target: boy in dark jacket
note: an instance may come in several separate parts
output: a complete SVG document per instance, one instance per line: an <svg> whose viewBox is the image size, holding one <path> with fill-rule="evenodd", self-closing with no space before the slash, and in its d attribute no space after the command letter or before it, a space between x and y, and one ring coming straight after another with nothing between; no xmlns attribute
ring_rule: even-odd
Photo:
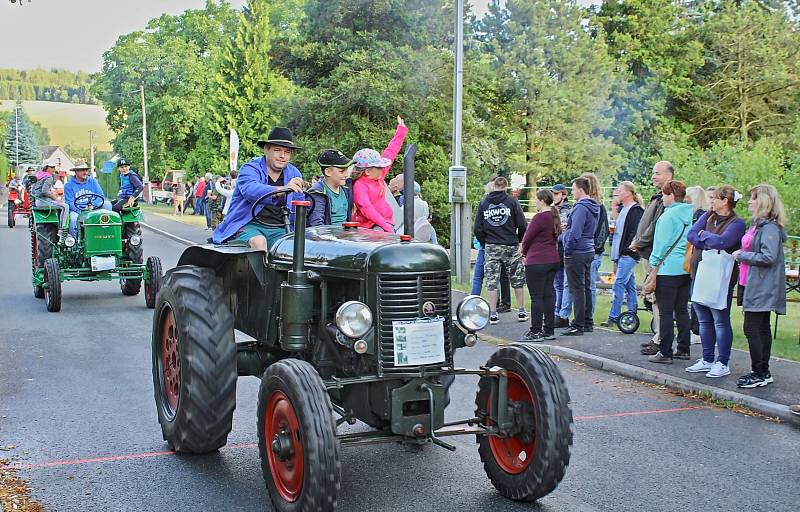
<svg viewBox="0 0 800 512"><path fill-rule="evenodd" d="M573 196L577 201L572 210L563 236L565 269L573 301L574 317L571 327L561 334L568 336L582 336L584 331L592 329L593 321L591 303L591 264L595 255L595 234L600 212L600 205L589 196L590 190L589 180L581 177L573 180L572 185Z"/></svg>
<svg viewBox="0 0 800 512"><path fill-rule="evenodd" d="M485 272L490 308L490 323L495 324L500 321L496 309L498 297L497 289L502 267L508 269L511 285L514 291L519 311L518 320L522 322L527 321L528 317L524 307L523 287L525 283L524 270L518 246L523 237L527 226L522 209L517 199L507 194L508 180L501 176L493 180L494 190L481 201L476 216L474 231L476 237L485 250Z"/></svg>
<svg viewBox="0 0 800 512"><path fill-rule="evenodd" d="M353 162L340 151L333 149L327 149L321 153L317 160L322 170L323 178L317 181L309 190L314 200L312 208L308 216L308 226L331 225L336 225L340 226L345 222L350 220L353 207L352 189L347 185L346 170Z"/></svg>

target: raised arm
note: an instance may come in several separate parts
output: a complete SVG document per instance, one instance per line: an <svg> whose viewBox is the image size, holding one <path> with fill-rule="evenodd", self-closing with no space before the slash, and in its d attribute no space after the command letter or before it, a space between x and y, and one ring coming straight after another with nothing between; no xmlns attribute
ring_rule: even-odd
<svg viewBox="0 0 800 512"><path fill-rule="evenodd" d="M402 148L403 143L408 131L408 129L404 122L403 117L397 116L398 123L395 134L381 155L391 161L390 165L386 167L382 170L382 178L384 180L389 171L391 166Z"/></svg>

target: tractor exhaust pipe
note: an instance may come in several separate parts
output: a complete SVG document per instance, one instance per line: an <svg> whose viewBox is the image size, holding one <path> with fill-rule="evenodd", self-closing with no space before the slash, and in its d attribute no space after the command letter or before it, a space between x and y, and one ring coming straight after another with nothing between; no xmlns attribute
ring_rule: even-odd
<svg viewBox="0 0 800 512"><path fill-rule="evenodd" d="M308 275L304 268L305 234L307 210L311 205L310 201L294 200L291 205L295 207L295 224L294 229L292 270L288 272L288 279L281 284L281 298L280 313L281 331L280 344L284 350L292 352L302 352L306 350L309 343L311 318L308 314L309 305L314 303L314 288L309 282Z"/></svg>
<svg viewBox="0 0 800 512"><path fill-rule="evenodd" d="M404 185L403 189L404 207L404 235L410 235L413 239L414 233L414 192L415 170L415 160L417 149L416 144L409 144L403 156L403 169Z"/></svg>

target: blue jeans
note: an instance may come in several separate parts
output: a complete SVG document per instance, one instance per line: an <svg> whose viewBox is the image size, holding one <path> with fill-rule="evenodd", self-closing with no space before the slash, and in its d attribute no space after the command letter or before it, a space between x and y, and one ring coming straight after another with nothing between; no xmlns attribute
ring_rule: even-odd
<svg viewBox="0 0 800 512"><path fill-rule="evenodd" d="M210 229L212 226L212 217L213 211L212 213L211 208L206 205L206 207L204 211L204 215L206 220L207 226Z"/></svg>
<svg viewBox="0 0 800 512"><path fill-rule="evenodd" d="M621 307L625 297L627 306L627 311L631 311L635 312L637 309L637 291L634 271L638 262L629 256L621 256L617 262L617 269L613 285L613 296L611 308L608 317L609 321L616 321L619 317L621 313Z"/></svg>
<svg viewBox="0 0 800 512"><path fill-rule="evenodd" d="M69 228L69 232L73 237L77 236L78 218L80 212L70 211L69 217L70 219ZM105 200L102 205L102 209L111 210L113 205L107 200Z"/></svg>
<svg viewBox="0 0 800 512"><path fill-rule="evenodd" d="M563 272L561 301L559 310L555 313L562 318L567 319L571 317L573 304L572 301L572 297L567 277L566 272Z"/></svg>
<svg viewBox="0 0 800 512"><path fill-rule="evenodd" d="M602 255L595 254L594 258L591 264L590 271L590 286L592 302L591 309L592 307L592 313L593 315L596 303L596 296L597 282L599 278L599 271L602 260Z"/></svg>
<svg viewBox="0 0 800 512"><path fill-rule="evenodd" d="M472 295L480 295L481 292L484 274L484 269L485 255L484 248L481 247L478 251L476 262L474 270L473 284L471 292Z"/></svg>
<svg viewBox="0 0 800 512"><path fill-rule="evenodd" d="M205 213L205 201L201 199L195 198L194 209L193 214L196 215L204 215Z"/></svg>
<svg viewBox="0 0 800 512"><path fill-rule="evenodd" d="M555 302L554 313L558 316L561 309L562 299L564 288L564 269L562 264L557 270L554 279L553 283Z"/></svg>
<svg viewBox="0 0 800 512"><path fill-rule="evenodd" d="M717 360L723 364L728 365L730 357L733 337L730 316L730 307L723 310L716 310L700 304L693 303L692 305L699 321L701 342L703 351L703 360L712 364L715 360L715 345L718 347L719 353Z"/></svg>

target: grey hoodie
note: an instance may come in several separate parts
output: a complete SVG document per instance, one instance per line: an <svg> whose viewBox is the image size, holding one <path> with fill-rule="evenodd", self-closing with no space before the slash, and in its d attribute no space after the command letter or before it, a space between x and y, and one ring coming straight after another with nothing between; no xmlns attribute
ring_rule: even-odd
<svg viewBox="0 0 800 512"><path fill-rule="evenodd" d="M739 261L749 265L742 305L745 312L768 312L773 311L779 314L786 314L785 275L785 267L783 246L787 238L785 231L776 223L772 220L759 220L756 226L755 234L749 251L740 253Z"/></svg>

